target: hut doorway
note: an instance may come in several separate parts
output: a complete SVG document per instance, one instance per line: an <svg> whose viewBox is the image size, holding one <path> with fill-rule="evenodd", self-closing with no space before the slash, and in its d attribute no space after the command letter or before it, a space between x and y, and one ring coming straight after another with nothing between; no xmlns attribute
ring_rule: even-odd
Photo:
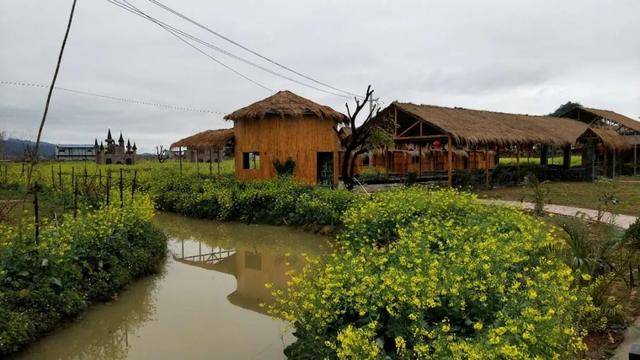
<svg viewBox="0 0 640 360"><path fill-rule="evenodd" d="M317 152L317 181L318 185L332 186L333 176L333 152Z"/></svg>

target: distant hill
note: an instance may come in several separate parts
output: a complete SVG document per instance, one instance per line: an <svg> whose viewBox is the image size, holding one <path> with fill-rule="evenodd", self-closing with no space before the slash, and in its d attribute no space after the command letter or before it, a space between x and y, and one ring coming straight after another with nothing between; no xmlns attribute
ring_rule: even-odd
<svg viewBox="0 0 640 360"><path fill-rule="evenodd" d="M24 155L26 147L30 147L32 148L35 146L35 142L27 140L23 140L10 138L5 140L3 146L4 157L10 159L22 159ZM54 157L56 145L49 143L45 142L41 142L39 152L41 157L50 158Z"/></svg>

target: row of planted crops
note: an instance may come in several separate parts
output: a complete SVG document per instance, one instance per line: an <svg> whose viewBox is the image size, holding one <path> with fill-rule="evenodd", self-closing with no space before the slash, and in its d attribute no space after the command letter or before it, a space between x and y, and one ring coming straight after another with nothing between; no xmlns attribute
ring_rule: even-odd
<svg viewBox="0 0 640 360"><path fill-rule="evenodd" d="M568 358L585 356L585 336L626 324L629 309L613 294L623 287L632 288L636 264L610 262L610 268L598 265L594 258L574 251L576 237L567 236L549 223L518 211L481 204L473 195L452 190L411 187L369 195L304 186L285 178L261 182L237 182L230 176L211 177L206 174L180 174L176 166L154 166L136 177L137 192L126 192L122 203L105 204L105 192L83 192L80 215L56 217L43 224L38 242L28 220L3 226L0 241L0 353L9 353L82 310L91 301L107 299L129 281L152 270L164 253L164 238L149 223L153 208L200 218L298 226L333 234L334 251L324 258L310 259L304 270L293 275L286 289L273 289L277 299L270 313L292 323L297 340L284 351L289 358L448 358ZM636 259L633 227L614 250L620 259ZM49 198L69 196L68 192L41 179ZM6 181L2 187L18 191L22 183ZM120 188L114 187L109 197L118 200ZM105 183L96 186L106 191Z"/></svg>

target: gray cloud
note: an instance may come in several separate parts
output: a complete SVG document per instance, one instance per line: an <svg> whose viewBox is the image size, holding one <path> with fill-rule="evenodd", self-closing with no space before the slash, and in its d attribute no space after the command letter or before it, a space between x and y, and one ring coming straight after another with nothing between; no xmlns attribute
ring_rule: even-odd
<svg viewBox="0 0 640 360"><path fill-rule="evenodd" d="M168 5L174 7L234 39L300 71L338 87L361 93L369 82L386 103L395 100L526 113L547 113L567 100L615 110L636 118L640 113L640 43L636 38L640 31L638 0L603 2L599 0L535 0L394 1L336 0L312 1L163 0ZM205 58L153 25L120 10L102 0L81 0L59 79L60 86L115 96L229 112L270 94ZM151 151L156 144L166 144L198 130L232 126L218 115L174 111L56 92L44 138L49 141L85 143L104 136L108 127L136 141L144 151ZM0 80L49 83L71 2L67 0L0 0ZM44 106L45 89L0 86L0 128L15 134L34 134ZM262 72L219 54L211 54L273 89L289 89L343 112L345 99L311 90ZM150 6L146 0L131 0L161 18L222 47L259 61L198 29Z"/></svg>

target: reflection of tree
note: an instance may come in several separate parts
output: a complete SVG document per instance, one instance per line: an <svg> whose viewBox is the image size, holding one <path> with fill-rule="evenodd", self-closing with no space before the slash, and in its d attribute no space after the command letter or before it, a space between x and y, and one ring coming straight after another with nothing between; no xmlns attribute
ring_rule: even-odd
<svg viewBox="0 0 640 360"><path fill-rule="evenodd" d="M47 358L58 359L127 359L129 349L129 340L144 323L152 319L155 313L156 302L156 286L165 274L159 274L139 280L134 284L115 302L95 305L87 310L86 317L77 323L72 323L66 328L60 330L50 338L45 338L42 343L36 343L33 348L28 348L25 355L32 351L36 354L44 350Z"/></svg>

